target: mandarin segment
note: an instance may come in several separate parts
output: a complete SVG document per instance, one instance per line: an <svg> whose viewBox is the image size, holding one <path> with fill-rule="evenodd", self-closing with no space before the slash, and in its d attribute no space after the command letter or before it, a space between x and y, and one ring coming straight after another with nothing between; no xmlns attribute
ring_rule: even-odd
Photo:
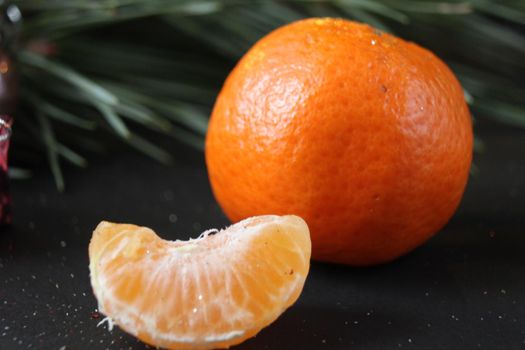
<svg viewBox="0 0 525 350"><path fill-rule="evenodd" d="M101 311L124 330L154 346L171 349L211 349L228 347L251 337L273 321L299 298L308 272L311 247L308 227L301 218L294 216L263 216L244 220L224 230L189 241L164 241L150 229L138 226L103 222L95 229L89 248L91 283Z"/></svg>
<svg viewBox="0 0 525 350"><path fill-rule="evenodd" d="M339 19L306 19L278 28L255 44L238 63L226 80L213 109L206 138L206 162L213 193L227 216L234 222L250 216L268 214L295 214L304 218L311 229L314 259L356 265L367 265L387 262L414 249L438 231L454 213L463 194L471 164L473 135L470 115L459 83L448 67L428 50L363 24Z"/></svg>

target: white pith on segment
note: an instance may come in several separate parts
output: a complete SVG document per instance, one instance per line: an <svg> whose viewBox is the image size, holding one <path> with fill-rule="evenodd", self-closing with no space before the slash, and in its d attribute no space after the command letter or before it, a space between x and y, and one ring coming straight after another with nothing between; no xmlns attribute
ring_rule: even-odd
<svg viewBox="0 0 525 350"><path fill-rule="evenodd" d="M99 304L99 311L111 317L116 324L133 335L146 333L152 336L156 346L171 343L189 344L188 348L213 348L213 344L242 338L248 333L259 330L273 321L296 300L304 284L309 264L310 252L300 248L298 242L310 244L308 228L302 219L292 216L264 216L244 220L214 235L184 242L178 241L173 242L161 241L150 228L138 228L130 235L129 231L120 233L108 241L90 263L92 285ZM133 279L138 279L143 293L136 296L132 303L120 301L114 290L122 288ZM260 293L273 302L270 309L261 308L257 321L249 310L251 293ZM154 294L165 299L162 303L157 303L157 309L143 313L141 304ZM280 277L288 271L292 271L277 290L267 290L265 280ZM291 243L280 247L277 241L271 239L275 234L287 236ZM295 255L296 266L291 266L280 259L284 253ZM207 335L192 335L192 327L206 325ZM114 259L125 261L112 271L107 270ZM249 278L257 288L246 289L241 282ZM175 304L183 306L183 311L177 315L170 314ZM214 312L222 315L220 324L209 318ZM116 237L121 235L126 235L115 248ZM102 222L94 233L108 225L114 224ZM245 259L248 251L256 255L254 259ZM147 249L145 254L134 254L139 249ZM245 249L256 243L257 249ZM111 253L104 253L111 244ZM146 252L149 246L157 249ZM207 296L204 301L199 295ZM236 299L232 297L234 293L238 294ZM264 322L260 322L262 312Z"/></svg>

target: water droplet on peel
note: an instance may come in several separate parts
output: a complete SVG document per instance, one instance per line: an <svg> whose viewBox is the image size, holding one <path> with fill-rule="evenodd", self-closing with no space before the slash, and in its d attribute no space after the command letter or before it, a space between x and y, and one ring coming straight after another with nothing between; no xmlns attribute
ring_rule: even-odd
<svg viewBox="0 0 525 350"><path fill-rule="evenodd" d="M310 45L315 43L315 41L313 37L311 36L313 35L307 34L306 39L307 44L311 44Z"/></svg>
<svg viewBox="0 0 525 350"><path fill-rule="evenodd" d="M197 312L197 308L193 308L192 312L195 313Z"/></svg>
<svg viewBox="0 0 525 350"><path fill-rule="evenodd" d="M372 45L376 45L377 43L378 42L374 39L372 39L371 42Z"/></svg>
<svg viewBox="0 0 525 350"><path fill-rule="evenodd" d="M201 296L200 294L198 297L198 300L202 300L203 298L202 294Z"/></svg>

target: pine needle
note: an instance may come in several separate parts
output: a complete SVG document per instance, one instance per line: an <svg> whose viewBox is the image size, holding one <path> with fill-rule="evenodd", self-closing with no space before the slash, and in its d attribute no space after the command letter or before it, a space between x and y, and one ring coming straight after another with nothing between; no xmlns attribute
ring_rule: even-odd
<svg viewBox="0 0 525 350"><path fill-rule="evenodd" d="M131 135L129 130L126 125L118 115L113 109L112 107L105 104L94 101L94 105L118 135L127 140Z"/></svg>
<svg viewBox="0 0 525 350"><path fill-rule="evenodd" d="M155 159L164 164L172 164L173 160L172 156L164 150L147 140L136 134L130 134L130 136L127 140L127 142L130 146L147 155Z"/></svg>
<svg viewBox="0 0 525 350"><path fill-rule="evenodd" d="M63 192L65 188L64 178L61 170L58 152L58 146L54 134L52 127L47 118L41 113L37 111L36 116L42 131L43 141L46 147L47 155L49 164L54 177L56 186L59 191Z"/></svg>
<svg viewBox="0 0 525 350"><path fill-rule="evenodd" d="M57 151L60 155L73 164L79 167L86 167L87 165L87 161L81 156L80 155L64 145L60 144L61 143L56 143Z"/></svg>
<svg viewBox="0 0 525 350"><path fill-rule="evenodd" d="M86 120L77 116L58 107L35 95L29 91L24 91L24 97L32 104L34 109L39 109L41 112L50 117L65 123L87 130L94 130L96 127L96 123L92 121Z"/></svg>
<svg viewBox="0 0 525 350"><path fill-rule="evenodd" d="M90 96L102 103L113 105L117 103L117 98L107 90L89 80L70 68L56 62L53 62L40 55L27 51L23 51L19 53L18 59L25 64L44 70L51 74L68 82Z"/></svg>
<svg viewBox="0 0 525 350"><path fill-rule="evenodd" d="M8 170L8 175L10 179L14 179L19 180L28 179L32 177L32 171L30 170L16 167L10 166Z"/></svg>

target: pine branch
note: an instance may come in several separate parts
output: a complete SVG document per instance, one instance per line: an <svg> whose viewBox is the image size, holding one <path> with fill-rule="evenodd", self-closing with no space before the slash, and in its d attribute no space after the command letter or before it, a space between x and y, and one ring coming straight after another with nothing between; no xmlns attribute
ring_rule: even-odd
<svg viewBox="0 0 525 350"><path fill-rule="evenodd" d="M301 18L315 16L343 17L362 21L419 43L446 59L458 76L466 90L465 95L477 118L487 118L518 127L525 127L525 88L522 81L525 76L525 2L518 0L294 0L251 1L244 0L17 0L16 4L21 8L24 18L21 35L22 41L15 53L23 78L21 110L26 111L34 121L33 126L22 127L46 147L34 147L19 134L16 141L31 154L46 149L40 155L47 157L58 187L64 187L60 164L60 158L79 166L86 166L86 160L82 153L106 149L105 139L112 137L164 163L170 163L173 157L154 142L142 137L146 130L202 150L208 116L221 83L235 63L254 42L275 28ZM483 147L478 139L478 150Z"/></svg>

